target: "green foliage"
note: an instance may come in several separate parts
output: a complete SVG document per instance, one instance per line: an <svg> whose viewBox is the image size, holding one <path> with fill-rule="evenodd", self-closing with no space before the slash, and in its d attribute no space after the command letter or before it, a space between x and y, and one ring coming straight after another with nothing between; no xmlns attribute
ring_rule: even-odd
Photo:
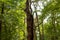
<svg viewBox="0 0 60 40"><path fill-rule="evenodd" d="M0 20L2 21L2 31L1 31L1 35L0 38L1 38L1 40L25 40L27 37L26 36L27 36L27 28L25 23L26 23L26 19L25 19L26 15L24 11L24 9L25 9L26 5L25 2L26 2L26 0L0 0ZM54 39L54 37L58 37L57 39L60 40L60 0L50 0L50 2L47 2L47 4L45 6L42 4L45 7L42 9L42 11L41 11L41 15L38 16L39 19L38 19L39 23L37 23L37 24L35 23L36 25L39 24L41 33L40 34L41 34L41 36L43 35L42 31L44 31L44 38L45 40L53 40ZM34 2L37 2L38 3L39 1L44 2L48 0L34 0ZM4 13L3 14L1 13L2 12L2 8L3 7L2 4L4 4L4 9L3 9ZM38 10L35 10L35 12L34 13L38 12ZM46 23L44 21L46 19L47 22ZM37 29L36 29L38 31L39 30L37 26ZM39 36L37 31L37 34L39 38ZM37 6L39 6L38 4ZM37 19L35 21L37 21ZM39 23L41 23L40 25ZM40 10L39 10L40 13ZM32 3L33 4L33 3ZM37 7L36 7L37 8ZM42 22L42 23L41 22ZM43 26L42 25L43 25Z"/></svg>
<svg viewBox="0 0 60 40"><path fill-rule="evenodd" d="M2 17L2 22L4 22L2 23L1 40L20 40L21 39L20 36L23 36L23 34L21 35L20 32L24 32L19 30L23 30L26 27L24 26L25 24L24 24L24 17L25 17L25 13L24 10L19 7L25 8L25 0L23 1L22 0L0 0L0 3L1 5L0 5L0 13L1 13L1 10L2 8L1 7L2 7L2 2L4 4L4 9L3 10L4 10L4 13L2 14L2 16L1 16ZM20 5L21 5L21 6ZM1 15L1 14L0 15ZM3 16L3 17L2 16ZM3 36L4 35L4 36ZM23 37L22 37L23 38Z"/></svg>

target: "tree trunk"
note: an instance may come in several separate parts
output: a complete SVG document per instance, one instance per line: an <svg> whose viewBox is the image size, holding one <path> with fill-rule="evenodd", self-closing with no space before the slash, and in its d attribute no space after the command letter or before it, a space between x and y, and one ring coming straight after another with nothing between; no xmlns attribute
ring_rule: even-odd
<svg viewBox="0 0 60 40"><path fill-rule="evenodd" d="M33 40L33 16L31 15L27 15L27 26L28 38L26 39L30 40Z"/></svg>
<svg viewBox="0 0 60 40"><path fill-rule="evenodd" d="M34 31L33 29L34 34L34 38L32 39L37 40L36 29L35 22L35 18L34 20L34 29L33 27ZM34 16L34 13L33 14Z"/></svg>
<svg viewBox="0 0 60 40"><path fill-rule="evenodd" d="M31 12L29 11L31 11L29 3L30 0L26 0L26 7L25 11L27 16L27 34L28 32L27 36L27 40L33 40L33 16Z"/></svg>
<svg viewBox="0 0 60 40"><path fill-rule="evenodd" d="M37 24L39 35L39 40L41 40L40 28L38 18L37 11L36 14Z"/></svg>

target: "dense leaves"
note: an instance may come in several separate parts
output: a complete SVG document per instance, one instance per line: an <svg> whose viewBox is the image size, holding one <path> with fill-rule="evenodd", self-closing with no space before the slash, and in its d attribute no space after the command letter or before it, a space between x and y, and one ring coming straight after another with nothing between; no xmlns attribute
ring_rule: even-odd
<svg viewBox="0 0 60 40"><path fill-rule="evenodd" d="M60 0L31 0L31 4L29 0L29 8L28 5L26 5L26 0L0 0L0 27L1 25L0 30L0 39L3 40L27 40L27 35L28 37L27 33L28 35L27 30L28 32L27 28L27 24L28 22L26 21L32 21L30 20L25 20L27 19L26 16L27 16L25 12L24 11L26 7L27 6L29 9L27 12L29 11L31 14L32 16L33 14L34 20L33 19L34 23L33 26L34 24L34 30L33 28L34 32L34 35L33 33L34 37L34 40L60 40ZM30 12L31 10L32 8L32 12ZM30 19L29 17L28 19ZM29 26L28 28L30 28Z"/></svg>

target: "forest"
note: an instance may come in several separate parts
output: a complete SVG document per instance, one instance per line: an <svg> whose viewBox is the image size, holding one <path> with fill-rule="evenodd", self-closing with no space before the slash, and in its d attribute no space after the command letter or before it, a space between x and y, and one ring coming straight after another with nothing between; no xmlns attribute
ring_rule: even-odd
<svg viewBox="0 0 60 40"><path fill-rule="evenodd" d="M60 0L0 0L0 40L60 40Z"/></svg>

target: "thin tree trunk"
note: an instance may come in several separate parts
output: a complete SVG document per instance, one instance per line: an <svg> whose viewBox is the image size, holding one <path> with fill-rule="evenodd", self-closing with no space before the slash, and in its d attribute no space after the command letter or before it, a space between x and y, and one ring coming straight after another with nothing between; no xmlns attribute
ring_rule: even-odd
<svg viewBox="0 0 60 40"><path fill-rule="evenodd" d="M36 13L36 16L37 24L39 35L39 40L41 40L40 28L39 25L40 25L39 22L37 12L34 13ZM35 10L36 11L37 8L36 7L38 6L34 5ZM35 39L36 39L36 38L35 37Z"/></svg>
<svg viewBox="0 0 60 40"><path fill-rule="evenodd" d="M34 35L34 40L37 40L36 29L35 22L35 18L34 21L34 29L33 27L34 31L33 29ZM34 13L33 14L34 16Z"/></svg>
<svg viewBox="0 0 60 40"><path fill-rule="evenodd" d="M27 16L27 31L28 35L27 36L27 40L33 40L33 16L31 12L30 13L31 9L28 7L30 7L29 2L29 0L26 0L26 7L25 11Z"/></svg>
<svg viewBox="0 0 60 40"><path fill-rule="evenodd" d="M37 25L39 33L39 40L41 40L40 28L38 18L37 11L36 13Z"/></svg>

